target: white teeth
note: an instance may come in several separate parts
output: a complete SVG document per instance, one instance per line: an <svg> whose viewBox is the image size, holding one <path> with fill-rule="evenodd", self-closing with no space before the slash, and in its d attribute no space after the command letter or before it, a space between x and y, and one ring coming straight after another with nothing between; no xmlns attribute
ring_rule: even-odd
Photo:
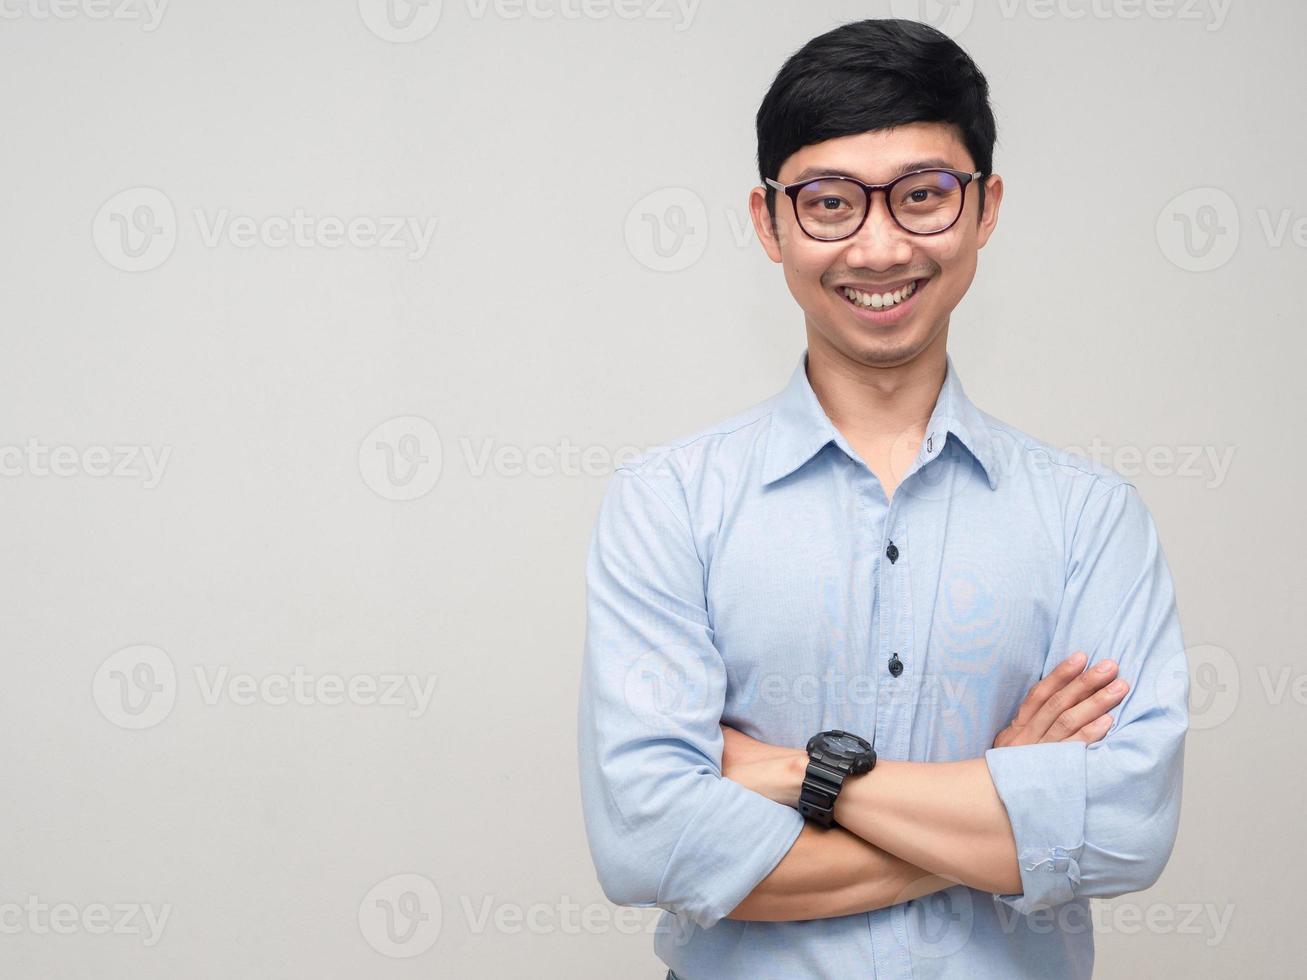
<svg viewBox="0 0 1307 980"><path fill-rule="evenodd" d="M876 294L869 294L846 287L842 289L843 294L855 304L876 309L888 308L902 302L911 297L916 290L916 282L914 281L892 293Z"/></svg>

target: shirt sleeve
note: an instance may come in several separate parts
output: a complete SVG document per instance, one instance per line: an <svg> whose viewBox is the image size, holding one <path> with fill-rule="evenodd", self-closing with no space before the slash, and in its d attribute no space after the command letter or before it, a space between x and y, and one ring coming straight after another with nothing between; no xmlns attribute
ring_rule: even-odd
<svg viewBox="0 0 1307 980"><path fill-rule="evenodd" d="M1110 712L1115 719L1107 736L1090 746L1078 741L990 749L984 754L995 786L1006 808L1016 841L1023 892L994 897L1022 913L1058 905L1078 897L1108 898L1148 888L1158 879L1173 849L1180 813L1184 740L1188 725L1189 675L1171 577L1153 521L1133 484L1121 483L1108 487L1096 483L1083 509L1072 539L1063 598L1043 674L1079 649L1088 653L1088 669L1105 658L1119 662L1118 676L1131 684L1124 700Z"/></svg>
<svg viewBox="0 0 1307 980"><path fill-rule="evenodd" d="M661 907L708 928L732 911L779 862L801 832L804 820L796 810L770 800L721 775L722 738L720 725L726 690L726 667L714 644L705 601L705 569L693 540L684 493L669 467L651 467L660 473L618 469L609 482L589 545L587 565L587 621L578 714L578 748L582 803L588 841L601 886L609 899L619 905Z"/></svg>

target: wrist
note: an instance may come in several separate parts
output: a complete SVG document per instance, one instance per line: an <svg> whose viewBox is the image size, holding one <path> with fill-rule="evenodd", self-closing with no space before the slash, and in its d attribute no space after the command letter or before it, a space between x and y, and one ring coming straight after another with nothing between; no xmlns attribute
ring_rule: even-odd
<svg viewBox="0 0 1307 980"><path fill-rule="evenodd" d="M877 757L872 744L858 734L836 729L816 733L807 743L806 750L809 758L800 787L800 796L796 807L804 817L823 827L828 827L836 822L835 809L843 788L850 779L873 770Z"/></svg>
<svg viewBox="0 0 1307 980"><path fill-rule="evenodd" d="M797 809L809 759L806 750L795 750L780 760L780 783L777 801Z"/></svg>

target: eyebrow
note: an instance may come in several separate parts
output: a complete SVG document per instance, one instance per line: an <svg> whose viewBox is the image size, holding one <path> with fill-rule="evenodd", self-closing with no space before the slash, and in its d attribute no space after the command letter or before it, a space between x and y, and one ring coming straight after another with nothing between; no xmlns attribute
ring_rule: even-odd
<svg viewBox="0 0 1307 980"><path fill-rule="evenodd" d="M861 180L859 175L836 168L810 166L801 171L790 183L796 183L821 176L850 177ZM942 158L934 157L905 163L894 173L891 179L913 171L932 168L945 168L952 169L950 162Z"/></svg>

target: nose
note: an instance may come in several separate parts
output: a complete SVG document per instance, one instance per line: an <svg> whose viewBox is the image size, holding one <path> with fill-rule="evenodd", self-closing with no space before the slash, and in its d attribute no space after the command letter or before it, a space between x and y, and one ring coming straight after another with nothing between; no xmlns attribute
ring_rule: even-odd
<svg viewBox="0 0 1307 980"><path fill-rule="evenodd" d="M858 232L847 240L848 247L846 261L849 266L881 271L908 264L912 254L911 236L898 225L890 214L884 191L877 190L872 193L866 217Z"/></svg>

